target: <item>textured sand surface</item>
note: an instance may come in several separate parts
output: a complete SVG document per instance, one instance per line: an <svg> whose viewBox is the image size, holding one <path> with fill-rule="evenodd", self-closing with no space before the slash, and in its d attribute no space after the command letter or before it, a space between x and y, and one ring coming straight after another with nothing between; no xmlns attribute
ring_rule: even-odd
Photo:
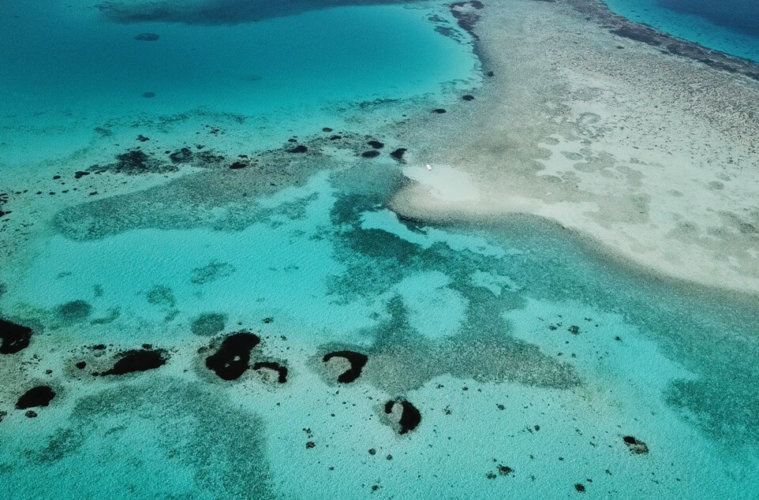
<svg viewBox="0 0 759 500"><path fill-rule="evenodd" d="M488 2L475 29L486 68L494 74L473 101L463 101L445 114L433 114L410 121L401 134L416 148L407 175L413 182L396 196L392 206L403 216L426 219L489 219L511 213L527 213L547 217L600 243L601 249L675 278L754 293L759 291L759 160L759 83L748 78L716 70L693 60L609 33L563 3L523 1Z"/></svg>

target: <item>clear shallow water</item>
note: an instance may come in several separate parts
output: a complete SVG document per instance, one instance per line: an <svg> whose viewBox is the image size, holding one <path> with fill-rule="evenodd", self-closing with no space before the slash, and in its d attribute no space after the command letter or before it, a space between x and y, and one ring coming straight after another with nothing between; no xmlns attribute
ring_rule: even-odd
<svg viewBox="0 0 759 500"><path fill-rule="evenodd" d="M402 221L385 206L402 181L400 165L388 156L391 137L377 159L361 158L367 139L361 130L341 130L340 151L301 157L277 150L259 158L263 166L235 171L211 163L149 188L79 203L43 198L57 208L49 220L21 219L39 229L24 241L24 257L0 268L0 313L36 328L29 348L16 355L0 355L0 412L0 496L11 498L147 498L164 497L317 498L562 497L577 494L577 484L594 496L683 498L718 497L752 498L758 493L757 464L759 394L756 390L759 322L754 299L666 282L608 260L589 243L540 219L517 217L481 227ZM284 385L268 370L247 370L237 381L221 381L204 363L224 335L245 329L262 337L250 361L278 362L289 369ZM111 367L120 352L147 344L166 350L168 362L158 369L117 377L91 375ZM335 381L347 365L322 362L324 353L348 348L369 356L360 378L348 385ZM406 398L422 413L420 425L401 435L383 407L392 398ZM38 383L52 386L57 396L32 419L13 407L19 395ZM14 222L24 204L34 209L45 201L20 195L12 200ZM140 182L113 170L100 176L103 183ZM632 454L623 437L645 441L649 453ZM320 136L300 139L312 151L334 143ZM1 236L7 242L18 234L11 225ZM164 141L185 139L175 130ZM68 166L67 181L78 166Z"/></svg>
<svg viewBox="0 0 759 500"><path fill-rule="evenodd" d="M327 123L336 128L362 102L429 96L439 99L444 85L455 86L456 81L468 86L478 81L470 48L435 32L435 25L425 18L437 14L437 25L450 27L452 20L445 9L430 10L388 6L348 7L309 11L299 15L233 25L150 22L122 24L112 22L86 1L72 6L46 0L33 5L7 4L2 21L3 49L0 53L0 79L5 97L0 105L0 143L5 151L0 165L27 165L39 161L50 161L132 138L135 123L160 129L213 120L247 121L247 128L257 131L252 140L261 145L279 144L291 134L314 133ZM141 32L159 35L156 41L135 40Z"/></svg>
<svg viewBox="0 0 759 500"><path fill-rule="evenodd" d="M75 241L57 236L45 241L21 279L8 282L2 309L44 323L45 332L34 338L33 349L41 359L26 365L7 398L33 383L50 383L60 395L33 420L12 408L0 427L5 445L0 452L4 486L9 497L53 497L59 489L120 498L175 494L214 498L220 490L251 497L369 496L375 483L387 496L465 495L564 496L578 483L600 495L733 496L756 490L756 429L744 424L756 417L756 320L754 303L704 292L690 292L605 263L572 236L534 219L516 219L475 231L462 227L420 227L401 222L381 205L392 189L393 165L380 164L315 175L307 185L261 202L272 211L242 231L216 229L125 230L101 240ZM203 348L215 337L190 333L199 314L224 315L222 333L247 328L263 337L259 358L285 362L290 370L288 383L280 385L258 373L248 373L237 382L222 383L205 369ZM146 342L170 350L169 364L153 372L113 379L92 377L89 371L108 364L116 351ZM353 385L337 386L319 354L335 348L352 348L370 356L363 374ZM396 396L406 397L422 411L422 424L406 436L399 436L382 418L381 403ZM621 439L628 434L647 442L649 454L632 455ZM91 304L88 314L64 316L59 305L78 300ZM98 342L114 345L99 358L86 346ZM89 364L83 372L73 366L82 359Z"/></svg>
<svg viewBox="0 0 759 500"><path fill-rule="evenodd" d="M706 47L724 52L732 55L759 62L759 4L750 0L715 0L699 1L677 0L604 0L612 11L634 21L644 23L683 39L698 43Z"/></svg>

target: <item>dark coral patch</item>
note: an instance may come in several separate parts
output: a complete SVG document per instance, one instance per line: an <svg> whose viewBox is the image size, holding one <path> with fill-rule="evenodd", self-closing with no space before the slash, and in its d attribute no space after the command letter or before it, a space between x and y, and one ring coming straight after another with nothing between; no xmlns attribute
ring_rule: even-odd
<svg viewBox="0 0 759 500"><path fill-rule="evenodd" d="M385 146L384 145L382 142L376 140L371 140L367 142L368 145L375 149L381 149Z"/></svg>
<svg viewBox="0 0 759 500"><path fill-rule="evenodd" d="M2 339L2 343L0 346L0 354L13 354L18 352L27 347L28 347L32 332L31 328L0 319L0 339Z"/></svg>
<svg viewBox="0 0 759 500"><path fill-rule="evenodd" d="M56 393L48 386L38 386L29 390L19 398L16 404L16 408L21 410L36 407L48 406L51 400L55 397Z"/></svg>
<svg viewBox="0 0 759 500"><path fill-rule="evenodd" d="M134 149L117 155L115 162L107 165L94 165L88 169L95 173L106 171L110 171L130 175L136 175L150 173L163 173L176 171L177 167L169 164L165 164L142 151L138 149Z"/></svg>
<svg viewBox="0 0 759 500"><path fill-rule="evenodd" d="M421 414L415 406L406 400L401 399L399 400L390 400L385 403L384 410L386 414L390 414L393 412L395 405L401 405L402 409L401 415L398 424L399 428L397 433L404 434L415 429L421 421Z"/></svg>
<svg viewBox="0 0 759 500"><path fill-rule="evenodd" d="M348 360L351 366L348 370L339 375L337 381L340 383L349 383L355 381L361 374L363 368L368 361L368 357L361 353L346 350L344 351L337 351L326 354L323 358L323 362L327 362L334 357L340 357Z"/></svg>
<svg viewBox="0 0 759 500"><path fill-rule="evenodd" d="M187 163L191 161L193 157L193 152L189 148L185 147L179 150L174 152L169 155L169 159L175 164L180 163Z"/></svg>
<svg viewBox="0 0 759 500"><path fill-rule="evenodd" d="M260 341L260 337L248 332L240 332L231 335L225 338L216 353L206 358L206 364L207 368L213 371L221 378L225 380L234 380L240 377L249 366L250 356L251 351Z"/></svg>
<svg viewBox="0 0 759 500"><path fill-rule="evenodd" d="M253 370L258 370L262 368L269 369L278 372L278 383L285 383L287 380L288 371L287 367L275 362L256 362L253 366Z"/></svg>
<svg viewBox="0 0 759 500"><path fill-rule="evenodd" d="M61 321L68 322L77 322L85 320L91 313L92 308L90 304L83 300L74 300L61 305L56 308L56 314Z"/></svg>
<svg viewBox="0 0 759 500"><path fill-rule="evenodd" d="M154 350L143 349L139 350L132 350L122 353L120 358L111 369L102 373L103 376L112 375L122 375L135 372L147 371L158 368L166 363L167 359L163 350Z"/></svg>
<svg viewBox="0 0 759 500"><path fill-rule="evenodd" d="M407 149L405 148L398 148L390 153L390 156L394 159L399 162L403 161L404 154L406 153Z"/></svg>
<svg viewBox="0 0 759 500"><path fill-rule="evenodd" d="M191 330L194 335L203 336L209 336L209 337L221 332L225 327L227 317L225 314L217 313L204 313L194 319L191 325Z"/></svg>
<svg viewBox="0 0 759 500"><path fill-rule="evenodd" d="M437 109L433 109L432 112L438 114L442 114L446 113L446 110L442 108L435 108Z"/></svg>
<svg viewBox="0 0 759 500"><path fill-rule="evenodd" d="M295 147L287 150L290 153L306 153L308 150L307 146L303 145L299 145Z"/></svg>
<svg viewBox="0 0 759 500"><path fill-rule="evenodd" d="M364 158L374 158L380 155L380 152L376 150L370 150L362 153L361 152L361 156Z"/></svg>
<svg viewBox="0 0 759 500"><path fill-rule="evenodd" d="M648 448L645 442L639 440L632 436L624 436L623 439L624 442L627 446L631 453L636 454L644 454L649 452Z"/></svg>

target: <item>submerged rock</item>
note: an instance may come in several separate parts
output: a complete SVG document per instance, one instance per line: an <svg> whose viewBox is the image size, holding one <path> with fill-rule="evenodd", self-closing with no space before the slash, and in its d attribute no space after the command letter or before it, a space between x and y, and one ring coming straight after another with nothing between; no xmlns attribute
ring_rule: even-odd
<svg viewBox="0 0 759 500"><path fill-rule="evenodd" d="M623 439L624 442L627 446L631 453L636 454L644 454L649 452L648 448L645 442L639 440L632 436L624 436Z"/></svg>
<svg viewBox="0 0 759 500"><path fill-rule="evenodd" d="M180 163L187 163L191 161L193 157L192 151L189 148L185 147L179 150L174 152L169 155L171 162L175 164Z"/></svg>
<svg viewBox="0 0 759 500"><path fill-rule="evenodd" d="M287 152L292 153L306 153L308 150L307 146L303 145L299 145L295 147L287 150Z"/></svg>
<svg viewBox="0 0 759 500"><path fill-rule="evenodd" d="M0 344L0 354L13 354L18 352L27 347L28 347L32 332L31 328L8 321L0 319L0 339L2 339L2 344Z"/></svg>
<svg viewBox="0 0 759 500"><path fill-rule="evenodd" d="M20 397L16 403L15 408L22 410L30 408L47 406L56 394L49 386L38 386L29 390Z"/></svg>
<svg viewBox="0 0 759 500"><path fill-rule="evenodd" d="M163 350L158 350L142 349L140 350L131 350L121 354L121 359L118 360L111 369L102 373L103 376L114 375L122 375L135 372L152 370L158 368L166 363L167 359Z"/></svg>
<svg viewBox="0 0 759 500"><path fill-rule="evenodd" d="M390 153L390 156L394 159L399 162L403 162L403 157L407 150L406 148L398 148Z"/></svg>
<svg viewBox="0 0 759 500"><path fill-rule="evenodd" d="M158 34L154 33L149 33L145 32L147 33L141 33L135 36L134 39L140 41L157 41L160 37Z"/></svg>
<svg viewBox="0 0 759 500"><path fill-rule="evenodd" d="M106 165L94 165L88 169L95 173L108 171L130 175L135 175L151 173L161 173L172 172L178 170L176 166L172 164L166 164L138 149L135 149L116 155L116 162Z"/></svg>
<svg viewBox="0 0 759 500"><path fill-rule="evenodd" d="M368 360L367 356L359 352L344 350L346 351L337 351L326 354L323 358L323 362L327 362L334 357L339 357L348 360L351 366L350 368L338 376L337 381L340 383L349 383L355 381L361 374L363 368Z"/></svg>
<svg viewBox="0 0 759 500"><path fill-rule="evenodd" d="M405 399L398 400L390 400L385 403L384 410L386 414L391 415L396 411L396 405L401 405L401 412L400 417L397 423L399 428L397 433L404 434L415 429L421 421L421 414L416 407Z"/></svg>
<svg viewBox="0 0 759 500"><path fill-rule="evenodd" d="M269 369L278 372L278 383L285 383L287 380L288 371L287 367L275 362L256 362L253 366L253 370L259 370L262 368Z"/></svg>
<svg viewBox="0 0 759 500"><path fill-rule="evenodd" d="M250 355L251 351L260 341L260 337L248 332L240 332L231 335L225 338L216 353L206 358L206 364L207 368L213 371L221 378L225 380L234 380L240 377L249 367Z"/></svg>

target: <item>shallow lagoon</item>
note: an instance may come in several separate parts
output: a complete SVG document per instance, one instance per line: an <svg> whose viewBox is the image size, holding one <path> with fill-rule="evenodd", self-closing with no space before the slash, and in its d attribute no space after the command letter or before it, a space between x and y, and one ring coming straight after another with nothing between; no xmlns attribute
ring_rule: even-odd
<svg viewBox="0 0 759 500"><path fill-rule="evenodd" d="M758 491L756 454L759 399L756 388L759 325L754 298L690 286L651 275L609 257L588 240L539 219L517 216L477 226L400 220L386 205L403 180L401 165L389 156L390 140L377 158L361 158L368 138L346 124L337 147L320 135L298 140L312 152L303 157L275 149L258 159L274 170L228 169L228 165L188 166L157 187L62 206L25 244L25 256L0 269L2 315L35 327L29 349L0 359L0 375L7 383L1 395L0 492L7 497L132 497L370 497L563 497L583 492L597 496L752 497ZM250 362L273 362L288 367L287 381L281 384L272 370L246 370L238 380L222 381L204 365L224 336L244 329L261 337ZM145 345L165 350L168 363L154 370L117 377L93 375L110 367L122 352ZM57 396L32 419L13 407L17 396L37 383L53 386ZM356 381L341 385L336 378L348 366L340 360L324 363L323 354L343 350L362 352L369 358ZM397 398L409 400L421 413L420 425L403 435L385 404ZM416 105L439 106L457 94L415 97ZM266 173L267 187L254 186L251 180ZM100 175L129 180L127 174L110 171Z"/></svg>

